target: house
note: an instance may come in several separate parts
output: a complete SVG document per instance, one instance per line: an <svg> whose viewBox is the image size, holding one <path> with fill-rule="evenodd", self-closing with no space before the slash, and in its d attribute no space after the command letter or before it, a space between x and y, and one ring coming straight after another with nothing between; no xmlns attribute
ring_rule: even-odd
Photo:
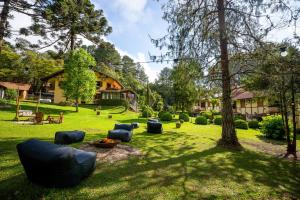
<svg viewBox="0 0 300 200"><path fill-rule="evenodd" d="M270 101L263 93L259 92L255 92L247 91L242 88L237 88L237 87L232 90L233 109L234 113L238 113L241 114L246 115L247 119L248 117L257 116L263 116L269 114L275 114L279 113L279 109L276 105L272 105Z"/></svg>
<svg viewBox="0 0 300 200"><path fill-rule="evenodd" d="M19 93L19 98L22 100L26 99L28 92L31 86L30 84L19 83L9 82L1 82L0 80L0 99L3 99L5 95L5 90L9 89L13 90L17 90Z"/></svg>
<svg viewBox="0 0 300 200"><path fill-rule="evenodd" d="M274 114L279 112L279 111L278 107L271 105L269 100L266 96L261 93L257 92L251 92L239 87L234 87L236 88L233 88L231 93L233 102L233 112L236 114L241 114L246 116L247 118L253 116L261 116L269 114ZM214 107L209 98L204 98L199 100L194 108L195 109L199 111L215 110L220 111L221 111L222 107L221 103L217 103ZM221 97L220 100L219 102L221 102Z"/></svg>
<svg viewBox="0 0 300 200"><path fill-rule="evenodd" d="M138 99L137 95L133 90L127 89L116 79L102 72L94 71L97 79L96 83L96 93L94 97L94 103L98 103L105 102L112 100L125 100L129 102L131 110L137 111L137 99ZM61 86L62 82L64 79L64 69L54 73L46 77L42 78L45 88L45 92L53 95L53 103L59 103L66 102L66 97L64 96L64 92Z"/></svg>

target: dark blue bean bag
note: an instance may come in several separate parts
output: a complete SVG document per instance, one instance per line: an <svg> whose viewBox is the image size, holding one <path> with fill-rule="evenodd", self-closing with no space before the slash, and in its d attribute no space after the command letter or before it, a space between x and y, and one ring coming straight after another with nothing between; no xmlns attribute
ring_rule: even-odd
<svg viewBox="0 0 300 200"><path fill-rule="evenodd" d="M123 142L127 142L131 141L132 135L133 135L132 131L133 129L133 125L129 124L115 124L114 130L112 130L108 131L108 133L107 138L111 139L115 139L120 140Z"/></svg>
<svg viewBox="0 0 300 200"><path fill-rule="evenodd" d="M54 144L34 139L30 139L17 145L17 149L19 156L21 162L24 168L25 172L27 176L32 182L48 187L66 187L73 186L79 184L82 179L90 175L93 171L95 167L96 159L96 154L93 152L88 152L69 147Z"/></svg>
<svg viewBox="0 0 300 200"><path fill-rule="evenodd" d="M132 122L131 124L133 127L135 129L139 128L139 123L137 122Z"/></svg>
<svg viewBox="0 0 300 200"><path fill-rule="evenodd" d="M163 131L162 123L155 119L150 119L149 121L148 119L147 126L147 132L150 133L156 133L161 134Z"/></svg>
<svg viewBox="0 0 300 200"><path fill-rule="evenodd" d="M76 130L72 131L60 131L56 132L55 136L55 140L54 143L57 144L69 144L83 141L83 140L85 136L85 132Z"/></svg>

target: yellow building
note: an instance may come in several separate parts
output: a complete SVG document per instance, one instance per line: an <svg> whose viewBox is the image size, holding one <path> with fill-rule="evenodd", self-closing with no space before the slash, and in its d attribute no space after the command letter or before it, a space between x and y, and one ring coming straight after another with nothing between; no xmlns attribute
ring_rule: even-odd
<svg viewBox="0 0 300 200"><path fill-rule="evenodd" d="M127 89L116 79L112 77L101 72L94 71L97 78L96 85L96 94L94 98L94 103L99 102L102 100L108 101L114 99L126 100L130 103L130 107L134 110L137 110L137 94L131 90ZM62 82L64 79L64 69L54 73L48 76L43 78L42 80L45 84L45 92L53 95L53 103L61 103L67 100L61 87Z"/></svg>

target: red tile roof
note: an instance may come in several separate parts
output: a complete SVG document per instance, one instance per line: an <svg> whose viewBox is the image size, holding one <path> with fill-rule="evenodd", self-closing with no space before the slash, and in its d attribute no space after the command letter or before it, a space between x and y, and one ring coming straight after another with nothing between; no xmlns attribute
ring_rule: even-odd
<svg viewBox="0 0 300 200"><path fill-rule="evenodd" d="M15 89L28 91L30 89L31 85L29 84L18 83L10 82L0 82L0 86L4 87L8 89Z"/></svg>
<svg viewBox="0 0 300 200"><path fill-rule="evenodd" d="M253 93L248 91L244 91L244 92L238 94L234 96L233 97L234 100L245 99L250 99L254 97L254 94Z"/></svg>

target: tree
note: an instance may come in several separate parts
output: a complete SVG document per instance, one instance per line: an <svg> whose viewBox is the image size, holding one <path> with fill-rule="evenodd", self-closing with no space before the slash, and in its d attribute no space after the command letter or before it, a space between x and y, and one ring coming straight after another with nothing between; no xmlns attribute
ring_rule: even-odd
<svg viewBox="0 0 300 200"><path fill-rule="evenodd" d="M300 79L294 77L300 74L300 61L299 57L300 53L295 47L288 47L288 56L283 58L279 56L279 50L282 46L286 46L286 44L272 44L268 46L268 54L265 53L266 48L256 50L261 53L261 55L259 60L259 64L256 68L254 72L249 75L243 77L242 82L248 89L264 91L264 93L271 97L273 101L278 101L280 106L280 111L282 118L282 122L285 128L285 132L287 143L287 151L285 157L288 157L291 153L297 160L296 147L296 112L295 105L296 107L295 94L300 92ZM289 122L290 112L292 116L292 130L290 128ZM291 130L293 132L293 136L291 139Z"/></svg>
<svg viewBox="0 0 300 200"><path fill-rule="evenodd" d="M36 0L32 1L22 0L3 0L3 5L0 5L2 8L0 15L0 55L2 50L4 42L4 37L10 37L11 33L11 28L9 24L8 19L13 18L13 14L12 16L11 13L12 11L24 14L30 16L34 16L33 11L42 9L45 1L43 0Z"/></svg>
<svg viewBox="0 0 300 200"><path fill-rule="evenodd" d="M46 39L50 40L51 42L45 42L40 41L39 43L46 46L44 47L55 45L56 48L60 49L60 51L64 52L68 49L74 50L76 46L80 46L82 40L78 40L78 36L85 38L95 43L99 43L101 36L109 34L112 30L103 14L103 10L96 10L94 5L88 0L55 0L53 1L49 1L45 9L37 11L37 15L43 16L43 18L38 17L34 17L34 24L30 28L31 32L29 31L23 31L27 34L34 33L42 36Z"/></svg>
<svg viewBox="0 0 300 200"><path fill-rule="evenodd" d="M162 69L158 75L157 80L156 78L155 82L150 85L151 89L154 90L160 94L164 100L165 106L169 106L174 104L175 102L174 92L173 87L173 82L171 78L172 70L173 69L169 68L166 67Z"/></svg>
<svg viewBox="0 0 300 200"><path fill-rule="evenodd" d="M230 62L230 56L240 52L251 52L256 46L261 44L264 38L272 29L276 28L276 24L270 19L270 15L263 13L281 11L287 1L281 1L269 3L263 0L259 1L247 1L239 0L235 1L221 0L212 1L206 0L201 0L196 2L191 0L175 1L169 0L164 6L164 18L169 24L168 35L158 40L153 40L154 44L160 48L167 47L168 51L166 55L179 60L185 59L187 57L197 59L203 67L207 67L213 64L220 64L221 68L222 98L222 136L218 143L223 146L240 147L234 126L231 93L231 82L232 75L229 70Z"/></svg>
<svg viewBox="0 0 300 200"><path fill-rule="evenodd" d="M66 60L64 65L65 71L65 79L63 82L62 87L67 98L75 100L76 106L76 112L78 112L78 106L79 100L91 101L96 91L96 77L94 72L89 67L96 65L95 59L85 50L80 48L80 49L70 52L70 54Z"/></svg>
<svg viewBox="0 0 300 200"><path fill-rule="evenodd" d="M190 111L195 102L198 98L198 94L197 83L200 78L202 74L199 70L198 63L194 61L182 61L177 65L175 66L172 72L171 77L173 84L173 88L174 92L175 102L178 108L183 112L186 110Z"/></svg>

